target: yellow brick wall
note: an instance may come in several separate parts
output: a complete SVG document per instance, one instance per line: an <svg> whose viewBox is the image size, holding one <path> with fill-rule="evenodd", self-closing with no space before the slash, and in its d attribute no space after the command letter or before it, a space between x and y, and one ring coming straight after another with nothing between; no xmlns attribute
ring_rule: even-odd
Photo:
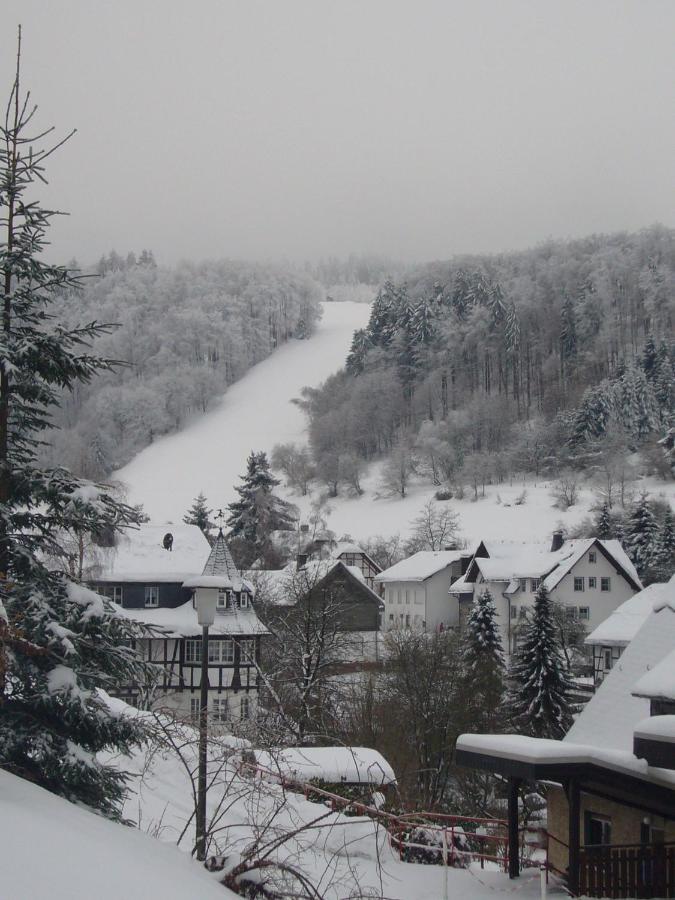
<svg viewBox="0 0 675 900"><path fill-rule="evenodd" d="M580 827L581 845L584 845L584 820L586 811L591 811L601 816L611 819L612 833L611 840L613 844L635 844L640 842L641 824L645 816L649 815L652 827L665 829L665 841L675 841L675 820L669 820L592 795L582 793L580 800ZM547 829L553 837L549 842L549 860L554 867L564 872L568 864L568 848L557 841L568 844L568 806L566 797L562 788L555 786L547 790Z"/></svg>

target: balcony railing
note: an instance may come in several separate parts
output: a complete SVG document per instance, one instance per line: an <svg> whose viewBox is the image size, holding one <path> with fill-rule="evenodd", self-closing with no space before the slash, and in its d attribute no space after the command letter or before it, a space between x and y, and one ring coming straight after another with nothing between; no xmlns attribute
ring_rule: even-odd
<svg viewBox="0 0 675 900"><path fill-rule="evenodd" d="M623 845L607 845L580 848L579 881L579 892L581 896L608 898L675 898L675 842L671 843Z"/></svg>

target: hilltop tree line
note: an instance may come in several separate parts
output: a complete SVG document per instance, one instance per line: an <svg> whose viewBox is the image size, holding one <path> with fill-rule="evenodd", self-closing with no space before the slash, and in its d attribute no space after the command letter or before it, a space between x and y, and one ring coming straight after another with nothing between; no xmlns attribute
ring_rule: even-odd
<svg viewBox="0 0 675 900"><path fill-rule="evenodd" d="M54 410L51 421L57 426L42 457L49 463L57 462L87 477L106 477L160 435L180 429L191 414L205 412L216 397L254 365L290 339L310 336L320 315L321 288L309 276L280 266L224 261L180 264L173 268L157 266L150 250L124 257L114 252L102 258L77 286L61 285L54 301L54 313L66 328L85 320L112 323L117 327L94 337L93 350L103 357L125 363L113 372L105 372L94 382L61 393L59 408Z"/></svg>
<svg viewBox="0 0 675 900"><path fill-rule="evenodd" d="M653 447L672 425L675 390L675 349L672 339L675 310L675 232L660 226L639 233L592 237L575 242L546 244L530 251L427 265L410 273L406 282L385 281L377 295L367 327L355 333L345 368L317 389L305 389L301 402L309 417L314 471L333 493L341 486L352 488L359 463L387 454L400 469L398 456L414 461L439 484L452 481L476 457L491 479L498 468L554 473L564 466L586 465L594 441L619 438L627 451ZM405 493L404 473L398 491Z"/></svg>

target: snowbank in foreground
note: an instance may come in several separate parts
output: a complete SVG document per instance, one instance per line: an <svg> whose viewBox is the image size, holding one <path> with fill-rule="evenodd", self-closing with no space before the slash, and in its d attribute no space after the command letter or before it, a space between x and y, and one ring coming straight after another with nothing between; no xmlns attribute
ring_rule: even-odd
<svg viewBox="0 0 675 900"><path fill-rule="evenodd" d="M75 806L20 778L0 770L0 795L2 806L0 821L0 896L5 900L91 900L145 900L156 897L165 900L183 900L194 897L200 900L223 900L237 896L218 883L188 855L133 828L116 824Z"/></svg>

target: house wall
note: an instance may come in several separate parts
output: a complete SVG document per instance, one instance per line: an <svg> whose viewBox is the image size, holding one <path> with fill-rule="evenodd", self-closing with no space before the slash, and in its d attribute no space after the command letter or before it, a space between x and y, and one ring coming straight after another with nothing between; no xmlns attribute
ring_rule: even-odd
<svg viewBox="0 0 675 900"><path fill-rule="evenodd" d="M611 844L640 844L642 822L647 817L652 828L664 829L666 841L675 841L675 820L652 814L646 809L636 809L590 794L582 792L580 799L580 824L581 846L584 846L584 836L585 812L591 812L611 820ZM568 865L568 806L565 794L561 787L551 786L547 793L547 829L553 837L549 842L549 861L560 871L564 872Z"/></svg>
<svg viewBox="0 0 675 900"><path fill-rule="evenodd" d="M452 582L458 575L453 574L458 571L454 564L438 572L425 581L426 593L426 630L435 632L441 630L441 626L444 630L458 626L459 620L459 612L458 605L449 594L449 589Z"/></svg>
<svg viewBox="0 0 675 900"><path fill-rule="evenodd" d="M145 585L156 585L159 589L159 598L158 607L175 608L190 600L192 594L191 590L183 588L181 582L174 583L170 582L94 582L89 583L94 590L110 588L115 584L122 584L122 608L135 609L145 608Z"/></svg>
<svg viewBox="0 0 675 900"><path fill-rule="evenodd" d="M425 626L426 618L426 599L427 595L425 583L407 581L403 582L389 582L385 583L384 601L385 607L383 615L383 627L385 631L395 628L408 627L421 629Z"/></svg>

